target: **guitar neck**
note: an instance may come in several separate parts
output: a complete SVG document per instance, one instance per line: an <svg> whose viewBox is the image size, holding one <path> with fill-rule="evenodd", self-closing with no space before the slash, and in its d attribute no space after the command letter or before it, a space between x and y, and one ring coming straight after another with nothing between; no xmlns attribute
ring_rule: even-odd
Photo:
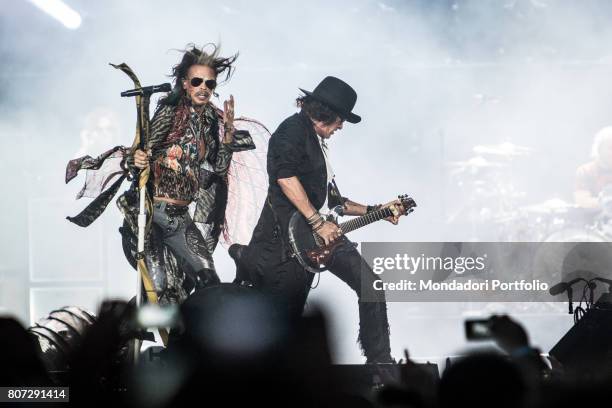
<svg viewBox="0 0 612 408"><path fill-rule="evenodd" d="M390 208L384 208L364 215L350 220L339 224L339 226L344 234L355 230L388 217L392 216L393 214Z"/></svg>

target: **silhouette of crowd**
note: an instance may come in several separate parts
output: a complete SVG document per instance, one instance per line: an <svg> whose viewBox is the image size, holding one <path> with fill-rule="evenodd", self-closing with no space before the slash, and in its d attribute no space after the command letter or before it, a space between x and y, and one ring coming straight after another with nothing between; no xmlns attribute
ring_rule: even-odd
<svg viewBox="0 0 612 408"><path fill-rule="evenodd" d="M424 365L413 362L406 351L403 359L394 364L373 364L362 367L362 374L369 380L358 386L356 378L335 367L331 361L324 315L319 310L292 321L267 299L252 289L230 284L222 284L193 293L180 307L180 320L170 331L167 347L150 349L140 355L138 363L134 364L131 352L134 337L142 337L144 329L136 323L138 311L134 304L121 301L107 301L102 304L96 318L89 324L78 342L64 349L65 362L58 363L58 358L32 329L28 330L11 318L0 318L0 385L20 387L33 386L69 386L71 406L145 407L232 406L303 407L573 407L610 401L612 390L606 359L587 372L574 372L552 358L544 358L538 350L530 346L527 333L519 323L506 316L493 316L490 320L491 335L498 347L481 351L447 362L439 378Z"/></svg>

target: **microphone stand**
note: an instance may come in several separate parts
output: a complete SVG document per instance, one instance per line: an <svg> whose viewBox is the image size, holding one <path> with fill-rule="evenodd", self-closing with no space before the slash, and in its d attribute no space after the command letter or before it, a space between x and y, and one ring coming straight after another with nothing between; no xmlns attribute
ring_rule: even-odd
<svg viewBox="0 0 612 408"><path fill-rule="evenodd" d="M146 215L146 203L147 193L146 189L149 173L148 168L138 170L139 211L137 221L138 230L136 259L138 264L137 282L136 305L138 311L142 305L142 268L144 264L144 258L145 236L147 220ZM134 349L133 359L134 366L138 364L142 342L138 335L134 340ZM133 96L141 97L145 101L146 109L148 109L150 96L153 92L143 92L142 94ZM145 152L145 140L141 131L141 136L139 142L139 149ZM142 124L143 118L139 112L138 121L138 126L142 131Z"/></svg>
<svg viewBox="0 0 612 408"><path fill-rule="evenodd" d="M588 309L592 308L594 303L594 292L597 286L597 284L591 279L588 284L589 290L589 300Z"/></svg>
<svg viewBox="0 0 612 408"><path fill-rule="evenodd" d="M146 216L146 186L148 179L148 169L140 169L138 173L139 189L139 211L137 221L138 230L136 259L138 263L137 283L136 304L137 311L142 307L142 282L141 263L144 263L145 234L147 221ZM142 345L142 342L137 336L134 340L134 365L138 364L140 349ZM139 149L145 152L145 142L143 137L141 137L139 143ZM142 97L147 99L147 106L151 93L147 94L143 94Z"/></svg>
<svg viewBox="0 0 612 408"><path fill-rule="evenodd" d="M581 305L583 300L586 302L586 311L588 311L595 306L594 297L597 286L596 282L606 283L608 286L608 293L602 295L598 303L608 301L608 299L612 300L612 280L598 277L595 277L588 280L581 278L574 279L569 282L562 282L556 286L564 285L564 289L558 288L562 291L566 291L568 298L568 314L574 314L574 318L576 324L585 312ZM583 290L583 294L581 298L580 304L574 313L573 298L573 291L572 286L579 282L584 282L585 286ZM586 290L588 286L589 293L588 300L586 297ZM552 293L555 295L562 292L558 291ZM556 290L554 286L551 290Z"/></svg>
<svg viewBox="0 0 612 408"><path fill-rule="evenodd" d="M139 211L137 221L137 251L135 256L137 263L137 286L136 303L137 311L142 305L143 286L150 303L158 303L157 294L148 272L144 258L145 239L148 225L147 216L147 206L151 209L151 202L147 194L147 185L149 177L150 167L138 171ZM113 67L122 71L132 79L136 89L121 92L121 97L136 97L137 113L137 120L136 137L133 144L132 149L137 147L144 152L150 131L149 124L149 106L151 94L158 92L167 92L171 85L165 84L156 86L142 87L137 77L128 65L123 63L118 65L109 64ZM142 342L139 334L134 339L133 365L138 364ZM160 328L159 333L165 346L167 342L167 332Z"/></svg>

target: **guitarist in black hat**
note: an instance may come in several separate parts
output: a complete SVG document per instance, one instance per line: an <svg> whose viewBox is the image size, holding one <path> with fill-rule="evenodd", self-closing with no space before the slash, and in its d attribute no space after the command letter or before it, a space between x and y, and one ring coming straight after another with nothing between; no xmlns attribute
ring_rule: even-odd
<svg viewBox="0 0 612 408"><path fill-rule="evenodd" d="M307 271L292 257L288 242L288 226L291 215L297 210L306 219L312 230L327 243L338 242L327 268L351 287L359 297L360 328L358 341L369 363L387 363L393 361L390 353L388 320L384 292L380 291L367 297L379 300L372 302L362 302L362 291L370 289L373 294L372 284L377 278L360 255L353 244L344 237L340 228L335 223L324 220L319 211L341 205L345 215L362 215L381 207L358 204L341 196L333 179L333 171L328 159L326 141L337 131L343 128L344 122L357 123L362 119L352 111L358 97L353 88L338 78L328 76L311 92L303 90L304 95L297 98L297 104L302 110L283 121L270 139L267 160L267 170L269 177L268 196L249 246L234 245L229 249L238 266L237 280L250 281L257 287L269 292L294 314L301 314L315 274ZM395 224L399 221L397 215L387 219ZM395 201L386 205L393 206L400 204Z"/></svg>

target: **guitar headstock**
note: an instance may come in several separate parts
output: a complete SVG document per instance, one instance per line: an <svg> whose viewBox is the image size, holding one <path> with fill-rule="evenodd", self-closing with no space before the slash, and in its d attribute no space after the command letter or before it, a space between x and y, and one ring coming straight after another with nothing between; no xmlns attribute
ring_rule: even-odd
<svg viewBox="0 0 612 408"><path fill-rule="evenodd" d="M406 215L414 211L414 207L418 207L415 201L410 197L408 195L404 194L405 195L399 195L398 198L402 207L402 211L403 215Z"/></svg>

